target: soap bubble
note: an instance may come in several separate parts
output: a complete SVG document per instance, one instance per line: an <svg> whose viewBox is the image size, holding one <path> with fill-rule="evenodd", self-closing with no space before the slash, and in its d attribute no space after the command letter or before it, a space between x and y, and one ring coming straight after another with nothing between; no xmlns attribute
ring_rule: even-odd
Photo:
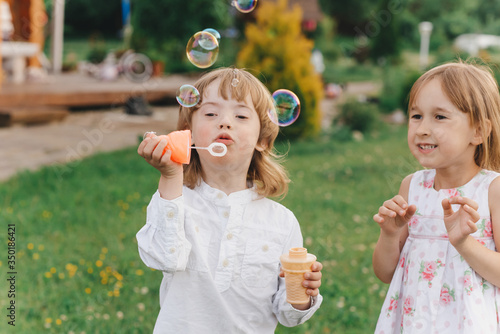
<svg viewBox="0 0 500 334"><path fill-rule="evenodd" d="M219 32L217 30L210 28L208 28L203 30L205 32L207 32L211 34L217 39L218 43L220 43L221 36Z"/></svg>
<svg viewBox="0 0 500 334"><path fill-rule="evenodd" d="M193 35L188 42L186 49L186 53L188 58L192 64L200 68L207 68L214 64L218 56L219 50L219 44L216 37L210 33L205 31L200 31Z"/></svg>
<svg viewBox="0 0 500 334"><path fill-rule="evenodd" d="M254 10L257 4L257 0L233 0L232 3L233 6L239 11L243 13L248 13Z"/></svg>
<svg viewBox="0 0 500 334"><path fill-rule="evenodd" d="M282 127L290 125L296 121L299 115L300 111L300 101L296 95L292 92L288 90L284 89L280 89L271 94L274 100L275 110L270 111L269 114L270 117L273 122Z"/></svg>
<svg viewBox="0 0 500 334"><path fill-rule="evenodd" d="M199 101L200 99L200 93L194 86L187 84L181 86L178 90L176 95L176 99L181 106L188 107L192 107L196 105Z"/></svg>
<svg viewBox="0 0 500 334"><path fill-rule="evenodd" d="M150 79L152 75L153 71L153 66L151 60L146 55L139 53L132 53L122 59L121 64L124 75L130 80L134 82L144 82Z"/></svg>

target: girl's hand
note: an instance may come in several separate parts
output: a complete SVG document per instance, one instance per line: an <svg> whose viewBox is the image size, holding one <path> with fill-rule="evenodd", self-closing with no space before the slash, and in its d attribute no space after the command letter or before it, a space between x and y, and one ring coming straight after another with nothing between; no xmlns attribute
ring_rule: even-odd
<svg viewBox="0 0 500 334"><path fill-rule="evenodd" d="M457 196L458 197L446 198L442 201L442 205L444 214L444 221L448 234L449 239L451 244L456 247L465 241L468 236L478 230L475 224L479 219L481 217L477 211L479 205L473 200L465 197ZM452 208L452 204L459 204L460 206L459 210L455 212Z"/></svg>
<svg viewBox="0 0 500 334"><path fill-rule="evenodd" d="M304 273L304 280L302 283L303 286L307 288L306 293L311 296L317 296L319 293L319 288L321 285L321 279L322 275L321 271L324 265L317 261L312 264L311 269L313 271ZM304 310L311 308L310 302L306 304L293 304L292 306L297 309ZM281 277L285 277L282 267L279 276Z"/></svg>
<svg viewBox="0 0 500 334"><path fill-rule="evenodd" d="M385 201L381 207L379 208L379 212L373 216L374 221L378 223L381 229L385 232L390 235L394 235L398 233L401 228L408 224L409 221L416 211L416 206L412 205L408 206L408 204L404 198L400 195L396 195L396 196L389 200Z"/></svg>
<svg viewBox="0 0 500 334"><path fill-rule="evenodd" d="M144 158L147 162L159 171L163 178L170 179L183 173L182 164L171 161L170 157L172 152L168 149L163 155L163 151L167 145L167 139L157 136L153 133L147 133L145 138L138 147L138 154Z"/></svg>

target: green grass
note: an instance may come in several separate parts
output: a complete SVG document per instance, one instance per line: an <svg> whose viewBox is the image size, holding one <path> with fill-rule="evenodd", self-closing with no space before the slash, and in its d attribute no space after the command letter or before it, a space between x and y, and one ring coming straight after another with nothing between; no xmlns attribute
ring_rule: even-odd
<svg viewBox="0 0 500 334"><path fill-rule="evenodd" d="M0 306L3 311L0 333L81 333L151 333L159 310L158 291L162 274L145 267L139 258L135 235L145 222L145 209L157 185L158 173L137 155L136 147L95 156L65 166L47 167L37 172L24 172L0 185L0 219L4 226L4 241L7 237L7 224L16 224L16 331L7 326L5 314L8 304L6 278L2 276ZM286 162L292 181L289 194L282 202L294 212L301 223L305 245L324 265L321 292L325 299L322 307L306 324L292 329L279 327L276 333L368 333L373 331L387 286L376 280L371 267L371 255L378 236L378 228L371 218L383 201L396 193L401 179L419 167L407 151L404 128L388 128L361 142L337 142L328 138L291 143ZM8 272L5 241L0 260L2 272ZM287 149L287 145L278 145L281 150Z"/></svg>

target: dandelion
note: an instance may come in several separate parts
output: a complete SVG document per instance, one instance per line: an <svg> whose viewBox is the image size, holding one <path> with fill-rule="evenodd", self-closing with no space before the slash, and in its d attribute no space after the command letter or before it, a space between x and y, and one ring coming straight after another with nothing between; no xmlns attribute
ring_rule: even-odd
<svg viewBox="0 0 500 334"><path fill-rule="evenodd" d="M53 214L50 212L46 210L45 209L42 213L42 217L45 219L49 219L52 218Z"/></svg>
<svg viewBox="0 0 500 334"><path fill-rule="evenodd" d="M100 260L105 260L106 256L105 254L100 254L99 257Z"/></svg>
<svg viewBox="0 0 500 334"><path fill-rule="evenodd" d="M91 288L87 287L86 289L85 287L85 293L90 294L91 292Z"/></svg>
<svg viewBox="0 0 500 334"><path fill-rule="evenodd" d="M117 289L116 288L113 292L114 297L119 297L120 295L120 291Z"/></svg>
<svg viewBox="0 0 500 334"><path fill-rule="evenodd" d="M59 273L58 275L59 279L64 279L65 278L65 274L63 273Z"/></svg>
<svg viewBox="0 0 500 334"><path fill-rule="evenodd" d="M45 323L51 324L53 320L53 319L49 317L45 319Z"/></svg>
<svg viewBox="0 0 500 334"><path fill-rule="evenodd" d="M105 247L104 246L101 250L101 251L103 254L107 254L108 253L108 249Z"/></svg>
<svg viewBox="0 0 500 334"><path fill-rule="evenodd" d="M2 265L2 261L0 261L0 268Z"/></svg>
<svg viewBox="0 0 500 334"><path fill-rule="evenodd" d="M336 305L339 308L343 308L345 305L345 297L341 296L339 299L339 300Z"/></svg>
<svg viewBox="0 0 500 334"><path fill-rule="evenodd" d="M113 295L113 291L108 291L107 295L110 297L114 296Z"/></svg>
<svg viewBox="0 0 500 334"><path fill-rule="evenodd" d="M33 253L33 256L32 256L34 260L38 260L40 257L38 253Z"/></svg>
<svg viewBox="0 0 500 334"><path fill-rule="evenodd" d="M54 267L53 266L50 270L51 273L53 274L57 272L56 268Z"/></svg>
<svg viewBox="0 0 500 334"><path fill-rule="evenodd" d="M32 243L28 243L27 247L29 250L33 250L34 248L34 244Z"/></svg>
<svg viewBox="0 0 500 334"><path fill-rule="evenodd" d="M88 273L91 274L93 273L93 268L89 267L87 270Z"/></svg>
<svg viewBox="0 0 500 334"><path fill-rule="evenodd" d="M140 303L136 305L138 306L136 307L140 310L138 311L144 311L145 309L145 305L144 303Z"/></svg>
<svg viewBox="0 0 500 334"><path fill-rule="evenodd" d="M142 295L146 295L149 291L148 287L142 287L140 290L140 291Z"/></svg>
<svg viewBox="0 0 500 334"><path fill-rule="evenodd" d="M118 319L123 319L124 315L122 311L118 311L116 315Z"/></svg>
<svg viewBox="0 0 500 334"><path fill-rule="evenodd" d="M52 276L53 275L49 272L45 272L45 274L44 274L46 278L51 278Z"/></svg>
<svg viewBox="0 0 500 334"><path fill-rule="evenodd" d="M87 262L83 259L80 259L79 262L80 265L83 265Z"/></svg>
<svg viewBox="0 0 500 334"><path fill-rule="evenodd" d="M43 251L45 247L43 246L45 245L40 244L38 247L39 252L40 251Z"/></svg>
<svg viewBox="0 0 500 334"><path fill-rule="evenodd" d="M62 320L60 319L56 319L56 325L61 325L62 324Z"/></svg>
<svg viewBox="0 0 500 334"><path fill-rule="evenodd" d="M63 321L66 321L67 320L67 316L65 314L61 314L59 318Z"/></svg>
<svg viewBox="0 0 500 334"><path fill-rule="evenodd" d="M144 273L145 272L141 269L137 269L135 273L136 273L137 276L142 276Z"/></svg>
<svg viewBox="0 0 500 334"><path fill-rule="evenodd" d="M102 267L103 263L101 260L97 260L95 264L96 264L97 267Z"/></svg>
<svg viewBox="0 0 500 334"><path fill-rule="evenodd" d="M109 314L104 314L103 317L104 320L109 320L110 318Z"/></svg>

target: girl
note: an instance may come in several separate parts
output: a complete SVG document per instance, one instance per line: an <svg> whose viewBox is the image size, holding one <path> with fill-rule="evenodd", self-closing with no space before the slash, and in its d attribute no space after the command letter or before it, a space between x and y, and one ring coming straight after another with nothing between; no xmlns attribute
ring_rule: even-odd
<svg viewBox="0 0 500 334"><path fill-rule="evenodd" d="M417 80L411 89L409 103L408 144L411 152L423 167L429 168L407 176L402 182L398 195L384 202L374 218L382 230L373 254L373 266L377 278L390 285L376 328L376 333L467 333L500 333L499 317L500 301L500 186L500 98L497 83L487 69L461 62L442 65L428 71Z"/></svg>
<svg viewBox="0 0 500 334"><path fill-rule="evenodd" d="M146 224L137 234L140 256L147 266L163 271L164 276L160 289L161 309L155 327L155 333L274 333L278 321L286 326L296 326L308 320L320 306L322 299L318 290L321 283L321 263L317 262L313 264L311 273L305 274L303 283L311 297L308 304L291 305L287 303L283 274L280 270L279 256L292 247L301 247L302 239L299 224L291 211L265 197L270 196L285 196L287 189L288 177L283 167L274 159L273 144L279 130L267 115L273 107L272 97L263 84L251 74L243 70L224 68L210 72L199 79L195 85L201 96L199 103L191 108L181 107L178 129L191 129L193 145L204 148L213 142L225 143L228 150L224 157L215 157L205 150L193 151L190 163L184 167L170 160L170 151L161 156L167 141L150 135L139 146L138 153L161 173L158 190L154 195L148 207Z"/></svg>

